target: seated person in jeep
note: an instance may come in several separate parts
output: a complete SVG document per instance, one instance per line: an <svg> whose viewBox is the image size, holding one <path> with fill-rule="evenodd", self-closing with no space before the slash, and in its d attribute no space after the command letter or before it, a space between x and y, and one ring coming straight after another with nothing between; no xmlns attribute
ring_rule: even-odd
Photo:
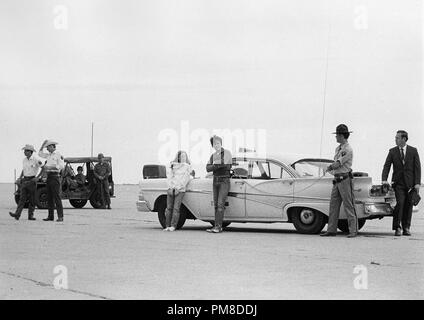
<svg viewBox="0 0 424 320"><path fill-rule="evenodd" d="M83 168L82 166L78 166L77 169L77 175L75 176L75 180L79 188L80 187L84 187L86 182L86 177L83 173Z"/></svg>

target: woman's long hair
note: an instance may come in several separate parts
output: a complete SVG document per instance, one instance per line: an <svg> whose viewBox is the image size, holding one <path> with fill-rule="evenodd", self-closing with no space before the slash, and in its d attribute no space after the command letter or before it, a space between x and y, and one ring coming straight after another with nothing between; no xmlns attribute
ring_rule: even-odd
<svg viewBox="0 0 424 320"><path fill-rule="evenodd" d="M182 158L182 154L186 155L185 156L185 163L189 164L189 165L191 164L187 154L185 151L179 150L181 151L178 151L174 160L172 161L175 163L181 163ZM173 166L174 165L171 165L171 169Z"/></svg>

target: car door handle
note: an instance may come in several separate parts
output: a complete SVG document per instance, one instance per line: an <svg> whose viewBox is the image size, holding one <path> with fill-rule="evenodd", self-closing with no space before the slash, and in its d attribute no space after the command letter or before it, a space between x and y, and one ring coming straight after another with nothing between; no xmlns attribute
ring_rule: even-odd
<svg viewBox="0 0 424 320"><path fill-rule="evenodd" d="M236 181L235 184L240 184L241 185L245 183L244 181Z"/></svg>

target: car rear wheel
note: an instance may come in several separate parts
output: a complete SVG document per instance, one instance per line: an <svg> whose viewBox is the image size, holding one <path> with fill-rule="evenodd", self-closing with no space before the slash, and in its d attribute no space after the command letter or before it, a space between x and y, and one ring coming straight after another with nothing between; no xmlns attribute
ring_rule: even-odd
<svg viewBox="0 0 424 320"><path fill-rule="evenodd" d="M349 222L345 219L338 221L338 229L342 231L343 232L349 232L348 223ZM358 219L358 230L360 230L364 225L366 221L366 219Z"/></svg>
<svg viewBox="0 0 424 320"><path fill-rule="evenodd" d="M82 208L86 205L87 201L88 200L82 199L70 199L69 201L71 205L75 208Z"/></svg>
<svg viewBox="0 0 424 320"><path fill-rule="evenodd" d="M35 200L36 204L39 209L47 209L48 207L47 193L47 189L46 187L42 187L38 189L35 194Z"/></svg>
<svg viewBox="0 0 424 320"><path fill-rule="evenodd" d="M320 232L324 227L326 223L326 218L324 214L318 211L308 208L300 208L292 215L292 220L293 224L298 232L304 234L316 234Z"/></svg>
<svg viewBox="0 0 424 320"><path fill-rule="evenodd" d="M92 207L96 209L100 209L102 207L101 196L99 192L95 191L91 196L89 200Z"/></svg>
<svg viewBox="0 0 424 320"><path fill-rule="evenodd" d="M166 197L165 199L159 202L158 205L158 211L157 209L158 214L158 218L162 228L166 228L166 218L165 213L167 205L166 201ZM177 228L175 229L181 229L185 223L188 209L183 205L181 205L180 211L180 215L179 220L177 224Z"/></svg>

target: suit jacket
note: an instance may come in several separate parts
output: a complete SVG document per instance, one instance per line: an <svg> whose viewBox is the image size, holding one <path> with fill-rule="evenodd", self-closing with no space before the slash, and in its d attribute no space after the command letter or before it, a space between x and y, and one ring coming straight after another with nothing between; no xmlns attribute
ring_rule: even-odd
<svg viewBox="0 0 424 320"><path fill-rule="evenodd" d="M411 188L418 184L421 184L421 168L420 161L417 149L411 146L407 145L406 153L405 158L405 164L402 163L400 150L397 146L390 149L383 168L382 175L382 181L387 181L387 180L392 163L393 165L393 169L392 182L397 185L400 184L404 185L408 188Z"/></svg>

